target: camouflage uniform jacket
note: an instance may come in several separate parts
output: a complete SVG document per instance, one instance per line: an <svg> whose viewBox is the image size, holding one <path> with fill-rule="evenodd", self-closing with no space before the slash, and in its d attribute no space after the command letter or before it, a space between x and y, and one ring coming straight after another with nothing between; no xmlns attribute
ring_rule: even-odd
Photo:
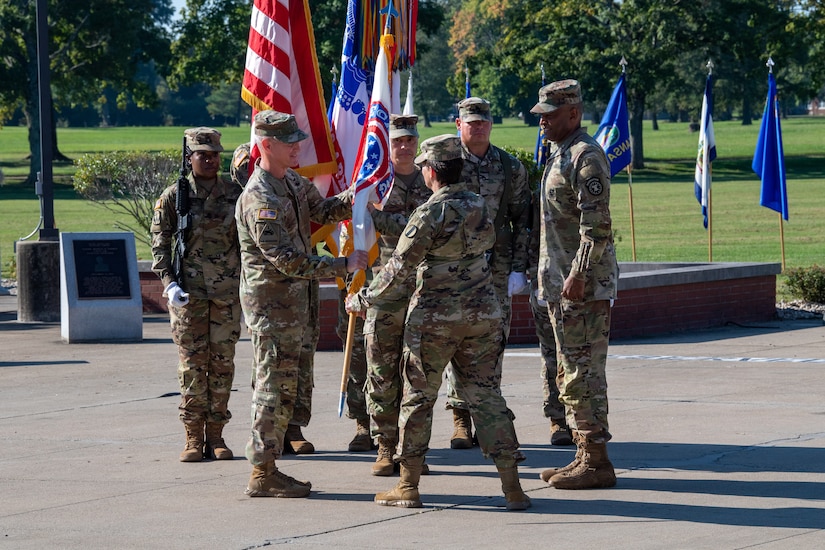
<svg viewBox="0 0 825 550"><path fill-rule="evenodd" d="M491 264L496 279L505 281L510 272L525 272L528 264L528 249L529 231L528 224L530 200L531 200L526 170L519 160L491 144L485 155L481 158L475 156L462 145L464 164L462 178L467 184L469 190L477 193L484 198L491 221L496 225L496 237ZM504 162L511 162L511 182L505 186L505 175ZM503 213L499 213L500 208L506 209Z"/></svg>
<svg viewBox="0 0 825 550"><path fill-rule="evenodd" d="M237 303L240 269L240 258L236 225L234 221L235 204L242 190L236 185L219 177L209 191L201 179L200 183L190 172L188 177L190 188L190 222L185 234L186 253L182 263L182 272L180 286L194 298L208 299L217 298ZM166 189L156 203L151 227L152 239L153 270L161 279L165 287L175 280L173 270L173 243L178 224L178 219L175 207L178 186L172 185Z"/></svg>
<svg viewBox="0 0 825 550"><path fill-rule="evenodd" d="M246 323L250 331L262 333L273 333L283 326L309 326L312 288L317 288L319 278L339 276L346 276L346 259L315 255L311 242L311 220L323 225L351 218L351 202L349 190L331 198L324 198L310 181L289 168L283 180L276 178L257 165L238 201L235 215L241 252L242 272L240 288L241 302Z"/></svg>
<svg viewBox="0 0 825 550"><path fill-rule="evenodd" d="M580 128L550 150L542 181L542 199L540 207L542 223L538 270L540 295L547 302L560 303L564 281L570 273L586 278L584 301L615 299L619 272L615 253L609 207L610 191L610 167L602 148L586 132L585 128Z"/></svg>
<svg viewBox="0 0 825 550"><path fill-rule="evenodd" d="M494 242L494 230L486 211L484 200L478 195L467 190L465 184L459 183L441 188L424 204L414 211L390 259L375 277L369 288L360 290L358 302L361 308L397 298L395 290L416 270L416 288L409 307L411 312L417 309L427 318L416 321L428 320L446 324L452 320L464 322L470 316L477 318L500 318L501 313L497 299L492 287L490 269L484 256Z"/></svg>
<svg viewBox="0 0 825 550"><path fill-rule="evenodd" d="M375 210L371 216L376 229L379 234L378 238L379 252L378 265L383 266L388 262L397 244L399 237L406 226L410 214L417 208L428 200L432 193L425 183L420 168L416 167L415 172L407 176L395 175L392 187L382 210Z"/></svg>

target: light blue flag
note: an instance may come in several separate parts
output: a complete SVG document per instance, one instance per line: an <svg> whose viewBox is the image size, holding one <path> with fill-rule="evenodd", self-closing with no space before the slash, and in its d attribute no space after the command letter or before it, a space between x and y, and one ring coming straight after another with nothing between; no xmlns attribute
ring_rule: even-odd
<svg viewBox="0 0 825 550"><path fill-rule="evenodd" d="M762 180L760 204L781 214L785 221L789 219L784 158L776 83L774 75L769 73L769 87L758 139L751 168Z"/></svg>
<svg viewBox="0 0 825 550"><path fill-rule="evenodd" d="M606 153L611 166L611 177L630 164L632 159L628 119L625 78L625 73L622 74L613 92L607 108L594 138L602 147Z"/></svg>
<svg viewBox="0 0 825 550"><path fill-rule="evenodd" d="M704 219L704 227L708 229L708 210L712 175L711 164L716 157L716 149L712 115L713 111L712 90L712 75L708 74L707 78L702 107L699 139L695 172L695 195L702 208Z"/></svg>

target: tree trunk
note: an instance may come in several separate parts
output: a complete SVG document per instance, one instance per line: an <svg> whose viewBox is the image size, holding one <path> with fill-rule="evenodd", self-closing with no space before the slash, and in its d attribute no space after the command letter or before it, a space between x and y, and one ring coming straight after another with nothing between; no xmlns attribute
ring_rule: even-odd
<svg viewBox="0 0 825 550"><path fill-rule="evenodd" d="M659 130L658 119L655 108L651 114L652 124L652 128L655 132Z"/></svg>
<svg viewBox="0 0 825 550"><path fill-rule="evenodd" d="M751 114L752 108L752 103L747 89L743 95L742 108L742 125L752 125L752 118Z"/></svg>
<svg viewBox="0 0 825 550"><path fill-rule="evenodd" d="M629 93L629 123L631 138L632 164L632 169L641 169L645 167L644 162L643 139L643 119L645 104L645 93L640 90L634 90Z"/></svg>

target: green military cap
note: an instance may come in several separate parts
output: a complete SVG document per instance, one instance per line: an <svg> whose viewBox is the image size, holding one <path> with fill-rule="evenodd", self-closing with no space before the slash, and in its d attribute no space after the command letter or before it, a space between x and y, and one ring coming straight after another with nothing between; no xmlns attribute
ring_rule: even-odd
<svg viewBox="0 0 825 550"><path fill-rule="evenodd" d="M462 122L469 122L482 120L492 122L492 116L490 112L490 103L486 100L476 97L471 97L465 99L458 103L459 113L459 117Z"/></svg>
<svg viewBox="0 0 825 550"><path fill-rule="evenodd" d="M286 143L294 143L305 139L309 136L300 129L294 115L271 110L265 110L257 113L254 118L256 135L272 137L281 142Z"/></svg>
<svg viewBox="0 0 825 550"><path fill-rule="evenodd" d="M539 91L539 101L530 111L535 114L541 114L551 112L566 104L580 104L582 101L580 85L577 80L568 79L551 83L543 87Z"/></svg>
<svg viewBox="0 0 825 550"><path fill-rule="evenodd" d="M438 162L443 162L453 160L462 157L461 140L456 134L442 134L428 139L421 143L421 153L415 159L416 164L421 165L429 161Z"/></svg>
<svg viewBox="0 0 825 550"><path fill-rule="evenodd" d="M417 128L418 116L416 115L406 115L390 114L389 133L389 137L392 139L408 136L417 137L419 136Z"/></svg>
<svg viewBox="0 0 825 550"><path fill-rule="evenodd" d="M206 127L199 127L185 130L184 134L186 139L186 145L189 150L193 152L200 151L211 151L220 152L224 150L220 142L221 133L214 129Z"/></svg>

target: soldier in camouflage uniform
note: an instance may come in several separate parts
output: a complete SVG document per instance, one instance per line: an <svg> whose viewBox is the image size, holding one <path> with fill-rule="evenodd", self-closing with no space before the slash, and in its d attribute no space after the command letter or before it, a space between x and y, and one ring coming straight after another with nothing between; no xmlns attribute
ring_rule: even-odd
<svg viewBox="0 0 825 550"><path fill-rule="evenodd" d="M545 470L540 477L559 489L578 489L610 487L616 484L614 469L607 455L606 444L611 438L608 423L607 387L605 370L610 327L611 303L615 299L619 272L615 253L609 206L610 190L610 167L602 147L581 128L582 102L579 82L573 80L563 80L544 86L539 93L539 101L530 111L541 116L541 126L552 145L542 180L541 217L541 234L538 271L539 297L547 302L558 351L558 389L578 450L575 460L565 467Z"/></svg>
<svg viewBox="0 0 825 550"><path fill-rule="evenodd" d="M529 219L531 198L526 169L516 158L490 143L492 120L489 101L472 96L458 103L459 113L456 123L461 138L463 155L465 162L462 176L470 191L480 194L485 200L486 206L496 231L495 245L491 248L489 261L492 272L493 282L502 310L505 334L505 344L509 334L511 314L511 297L527 286L526 272L528 261ZM447 409L452 409L454 417L454 432L451 439L451 447L457 449L471 448L473 444L471 422L467 403L460 399L455 392L450 367L447 371L448 392Z"/></svg>
<svg viewBox="0 0 825 550"><path fill-rule="evenodd" d="M523 510L530 506L530 499L521 491L516 464L523 459L506 403L500 392L500 376L496 366L505 346L500 307L485 256L495 240L495 230L487 214L483 198L467 189L460 176L462 164L460 142L458 136L446 134L423 141L416 163L421 165L426 184L434 193L429 200L414 211L390 259L375 277L371 285L348 299L348 310L359 312L375 305L396 300L406 294L408 275L416 272L416 286L407 314L402 364L403 392L400 415L400 439L397 450L402 478L393 490L375 495L376 504L388 506L417 507L422 506L418 485L431 434L432 413L446 364L452 362L458 391L469 404L477 425L479 441L484 457L492 457L500 474L508 510Z"/></svg>
<svg viewBox="0 0 825 550"><path fill-rule="evenodd" d="M182 462L202 461L204 454L220 460L233 459L233 454L224 441L221 430L231 417L228 404L234 373L235 346L240 334L241 313L238 293L240 273L240 259L234 215L235 205L241 189L220 177L220 133L210 128L201 127L185 130L186 144L185 156L192 169L188 177L189 186L190 218L184 241L186 253L182 261L179 281L173 270L173 251L178 221L176 210L177 185L169 186L156 202L151 229L152 237L153 270L163 282L168 300L173 339L179 350L178 374L181 392L180 418L185 427L187 437L185 448L179 457Z"/></svg>
<svg viewBox="0 0 825 550"><path fill-rule="evenodd" d="M555 338L551 321L548 314L547 303L538 297L538 281L537 272L540 238L541 218L539 208L541 196L539 189L534 192L531 208L530 256L528 271L530 283L530 296L529 301L534 320L537 338L539 342L542 363L541 374L543 390L543 412L545 417L550 419L550 444L556 446L568 446L573 444L572 434L566 423L564 407L559 400L559 392L556 380L557 372L557 364Z"/></svg>
<svg viewBox="0 0 825 550"><path fill-rule="evenodd" d="M240 292L243 311L254 349L253 407L251 436L244 453L254 468L245 493L250 496L304 497L309 495L311 484L297 480L277 470L275 462L282 454L291 421L309 422L309 409L305 418L298 417L296 409L300 404L299 388L304 379L312 380L313 358L318 336L318 278L344 275L367 267L367 252L357 250L348 259L315 255L311 243L310 220L322 224L338 222L351 216L351 195L348 190L337 196L324 199L313 184L290 168L297 164L301 141L308 136L299 127L293 115L267 110L255 115L255 133L261 157L243 191L236 207L236 219L240 244L242 269Z"/></svg>
<svg viewBox="0 0 825 550"><path fill-rule="evenodd" d="M367 403L372 422L372 436L378 439L379 447L376 461L372 468L372 475L389 476L394 472L393 454L397 443L399 411L402 389L401 376L399 370L403 346L404 323L410 298L415 290L415 273L411 271L402 285L405 289L398 300L377 303L367 311L364 333L367 361ZM395 175L392 188L381 210L373 210L372 219L378 233L379 256L378 265L372 267L375 273L389 261L411 213L428 200L432 193L425 184L421 170L414 162L418 147L417 115L391 115L390 124L391 154Z"/></svg>
<svg viewBox="0 0 825 550"><path fill-rule="evenodd" d="M310 454L314 452L314 446L310 442L305 440L300 430L300 426L307 426L311 413L311 402L313 383L311 372L302 371L299 381L297 393L298 397L293 412L293 418L289 421L292 427L288 430L284 448L285 452L296 454ZM249 142L241 144L235 149L230 166L230 174L232 181L243 188L249 180L249 164L251 160L251 147ZM313 354L321 331L317 330L308 333L305 347ZM317 292L311 307L317 310L319 306ZM252 374L254 385L255 367L253 362ZM317 319L317 315L313 318Z"/></svg>

